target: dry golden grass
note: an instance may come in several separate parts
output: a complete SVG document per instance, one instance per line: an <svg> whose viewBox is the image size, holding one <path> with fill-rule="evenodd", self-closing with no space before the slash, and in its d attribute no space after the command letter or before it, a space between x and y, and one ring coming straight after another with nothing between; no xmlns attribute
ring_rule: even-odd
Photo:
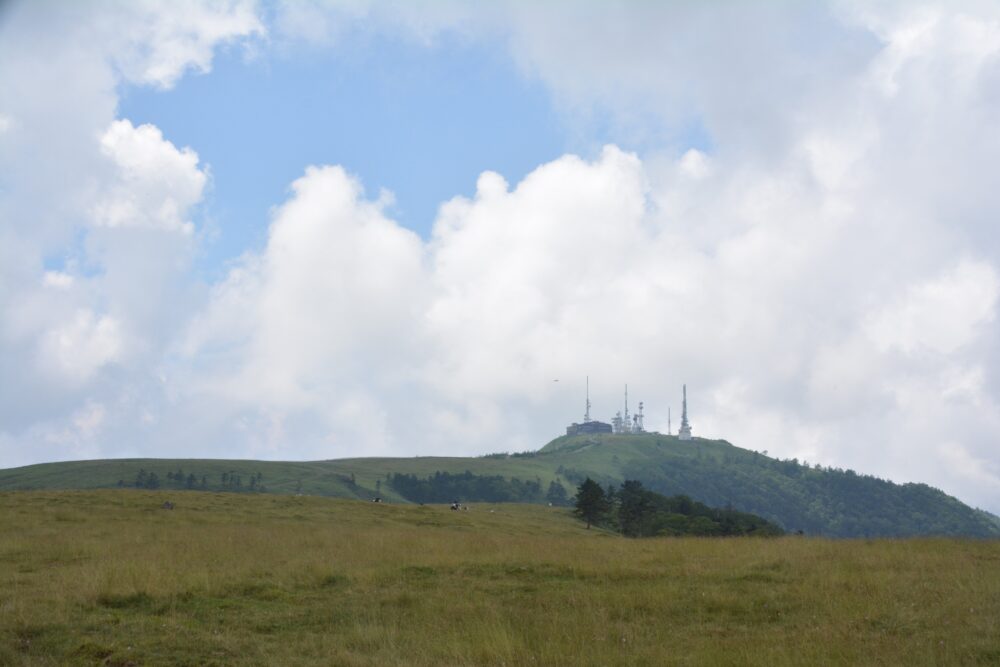
<svg viewBox="0 0 1000 667"><path fill-rule="evenodd" d="M308 497L98 491L0 493L0 664L314 665L1000 664L1000 543L952 540L838 541L815 539L662 539L635 541L584 529L564 510L534 506L479 505L464 513L442 507L395 506ZM174 511L158 509L168 497L178 504Z"/></svg>

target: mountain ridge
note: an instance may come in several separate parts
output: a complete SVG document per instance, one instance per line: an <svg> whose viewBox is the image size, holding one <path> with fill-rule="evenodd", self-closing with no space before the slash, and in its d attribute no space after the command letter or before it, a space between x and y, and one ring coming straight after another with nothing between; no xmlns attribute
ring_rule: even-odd
<svg viewBox="0 0 1000 667"><path fill-rule="evenodd" d="M427 478L438 472L463 473L533 483L543 491L555 482L571 494L587 476L607 485L634 478L653 491L667 495L682 494L714 507L729 507L773 520L787 530L837 537L901 537L923 535L1000 537L1000 518L971 507L935 488L919 483L899 484L849 470L806 466L795 460L783 461L718 440L699 438L681 442L676 436L648 433L631 435L593 434L557 437L535 452L489 454L477 457L358 458L300 462L211 459L115 459L50 463L0 470L0 491L23 489L78 489L134 486L140 471L156 476L160 488L305 494L364 499L380 496L387 501L404 502L412 501L389 484L394 473ZM543 494L535 502L546 502Z"/></svg>

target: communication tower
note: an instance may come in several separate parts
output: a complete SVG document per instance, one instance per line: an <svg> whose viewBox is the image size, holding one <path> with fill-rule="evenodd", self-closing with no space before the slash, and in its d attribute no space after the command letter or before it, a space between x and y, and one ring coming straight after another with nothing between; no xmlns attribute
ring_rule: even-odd
<svg viewBox="0 0 1000 667"><path fill-rule="evenodd" d="M681 424L678 435L680 440L692 440L691 428L688 421L686 397L686 383L683 387L683 394L682 413Z"/></svg>
<svg viewBox="0 0 1000 667"><path fill-rule="evenodd" d="M566 428L566 434L571 436L584 434L609 433L613 431L612 425L591 419L590 413L591 403L589 397L589 376L587 376L586 383L585 413L583 424L574 423Z"/></svg>
<svg viewBox="0 0 1000 667"><path fill-rule="evenodd" d="M628 405L628 387L626 383L625 387L624 402L624 410L623 421L624 433L631 433L631 423Z"/></svg>

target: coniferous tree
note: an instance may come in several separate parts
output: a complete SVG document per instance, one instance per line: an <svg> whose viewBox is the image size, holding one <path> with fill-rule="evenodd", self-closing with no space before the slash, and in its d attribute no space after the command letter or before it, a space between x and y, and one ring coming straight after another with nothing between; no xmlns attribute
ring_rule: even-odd
<svg viewBox="0 0 1000 667"><path fill-rule="evenodd" d="M654 509L648 494L643 488L641 482L634 480L627 480L622 485L618 495L619 502L618 511L619 528L624 536L639 537L647 534L645 525Z"/></svg>
<svg viewBox="0 0 1000 667"><path fill-rule="evenodd" d="M561 483L556 480L552 480L549 485L546 495L546 500L552 504L557 506L567 504L568 500L568 496L565 488Z"/></svg>
<svg viewBox="0 0 1000 667"><path fill-rule="evenodd" d="M609 509L609 503L605 493L598 483L587 477L584 482L579 485L575 500L575 513L587 522L587 528L603 519Z"/></svg>

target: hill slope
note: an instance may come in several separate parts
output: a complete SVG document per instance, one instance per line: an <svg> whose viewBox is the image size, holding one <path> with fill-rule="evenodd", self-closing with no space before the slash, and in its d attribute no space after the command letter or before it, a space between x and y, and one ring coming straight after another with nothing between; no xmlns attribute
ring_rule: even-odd
<svg viewBox="0 0 1000 667"><path fill-rule="evenodd" d="M649 489L667 495L684 494L709 505L758 514L783 526L786 530L841 537L864 536L953 535L1000 537L1000 527L992 515L970 508L954 498L924 484L897 484L847 471L810 468L793 461L781 461L716 440L695 439L685 443L672 436L647 434L635 436L595 435L559 437L535 453L478 457L360 458L313 462L281 462L208 460L130 459L42 464L0 471L0 490L31 489L77 489L134 486L140 471L156 474L160 488L181 489L194 483L194 489L273 492L369 499L377 494L390 501L407 502L408 498L389 483L394 473L427 478L438 472L466 473L531 483L517 487L540 490L533 502L545 502L548 486L555 481L571 495L578 484L588 476L606 485L637 478Z"/></svg>

